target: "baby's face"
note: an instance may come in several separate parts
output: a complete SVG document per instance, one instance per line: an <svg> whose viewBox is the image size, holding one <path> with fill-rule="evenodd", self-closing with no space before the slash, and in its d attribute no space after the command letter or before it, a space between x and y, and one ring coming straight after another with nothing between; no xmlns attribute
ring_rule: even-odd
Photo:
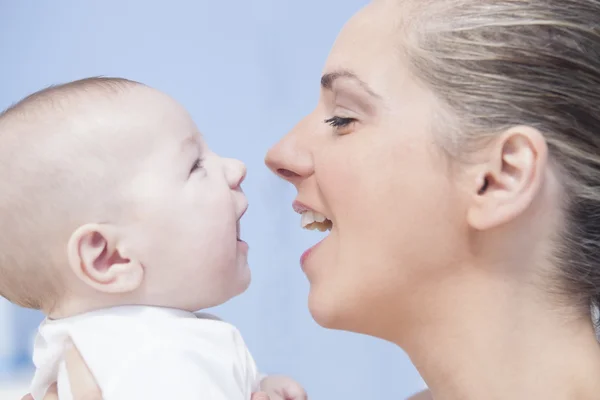
<svg viewBox="0 0 600 400"><path fill-rule="evenodd" d="M247 263L247 245L239 239L239 220L247 208L247 200L240 187L246 172L244 164L240 161L223 158L210 151L192 120L182 107L166 96L154 91L140 94L134 105L123 105L132 121L135 133L127 134L120 144L131 154L124 167L132 169L133 180L124 183L124 198L131 199L124 209L127 213L122 243L128 257L136 257L144 267L144 281L141 288L145 301L151 304L195 310L218 305L243 292L250 282L250 272Z"/></svg>

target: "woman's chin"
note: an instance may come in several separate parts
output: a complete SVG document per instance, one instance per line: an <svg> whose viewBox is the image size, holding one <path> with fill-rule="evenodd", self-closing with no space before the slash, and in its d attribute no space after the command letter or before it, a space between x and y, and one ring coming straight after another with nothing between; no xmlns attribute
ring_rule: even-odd
<svg viewBox="0 0 600 400"><path fill-rule="evenodd" d="M312 285L310 290L308 302L309 310L314 320L321 326L328 329L343 330L349 330L351 316L346 314L350 311L345 303L341 301L336 295L330 291L323 288L320 289Z"/></svg>
<svg viewBox="0 0 600 400"><path fill-rule="evenodd" d="M368 297L357 295L361 292L360 287L348 288L343 289L339 284L332 287L327 287L311 284L308 302L308 308L314 320L323 328L353 332L366 335L383 338L385 329L381 324L386 325L385 321L381 321L382 314L378 313L374 313L372 309L380 309L377 305L369 301Z"/></svg>
<svg viewBox="0 0 600 400"><path fill-rule="evenodd" d="M334 313L326 307L317 300L313 300L313 296L311 294L309 297L309 310L315 322L324 328L331 329L337 329L336 318Z"/></svg>

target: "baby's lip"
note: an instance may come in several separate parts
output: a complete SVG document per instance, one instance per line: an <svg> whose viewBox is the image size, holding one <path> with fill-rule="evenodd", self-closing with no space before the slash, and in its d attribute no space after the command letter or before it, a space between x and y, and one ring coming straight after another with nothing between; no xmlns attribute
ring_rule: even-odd
<svg viewBox="0 0 600 400"><path fill-rule="evenodd" d="M248 208L248 204L247 203L241 212L237 220L239 224L239 222L240 220L246 212Z"/></svg>
<svg viewBox="0 0 600 400"><path fill-rule="evenodd" d="M248 208L248 207L247 203L246 205L240 214L236 222L236 231L237 239L239 242L241 235L241 219L246 212Z"/></svg>

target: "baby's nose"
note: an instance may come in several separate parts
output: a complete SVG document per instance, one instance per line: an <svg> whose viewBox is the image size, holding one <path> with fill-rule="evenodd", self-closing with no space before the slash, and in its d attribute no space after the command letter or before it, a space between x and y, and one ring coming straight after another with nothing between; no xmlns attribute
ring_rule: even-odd
<svg viewBox="0 0 600 400"><path fill-rule="evenodd" d="M235 189L239 188L246 176L247 170L245 165L242 161L234 159L224 159L225 172L225 176L228 183L231 189Z"/></svg>

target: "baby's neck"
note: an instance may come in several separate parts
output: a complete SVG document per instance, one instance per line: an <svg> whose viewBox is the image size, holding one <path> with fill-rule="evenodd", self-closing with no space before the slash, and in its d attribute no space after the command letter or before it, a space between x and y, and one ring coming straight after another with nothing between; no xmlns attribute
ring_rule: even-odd
<svg viewBox="0 0 600 400"><path fill-rule="evenodd" d="M51 307L42 310L47 317L54 320L59 319L66 318L102 309L120 306L133 305L153 305L132 296L123 295L99 296L92 293L88 295L74 295L66 296Z"/></svg>

